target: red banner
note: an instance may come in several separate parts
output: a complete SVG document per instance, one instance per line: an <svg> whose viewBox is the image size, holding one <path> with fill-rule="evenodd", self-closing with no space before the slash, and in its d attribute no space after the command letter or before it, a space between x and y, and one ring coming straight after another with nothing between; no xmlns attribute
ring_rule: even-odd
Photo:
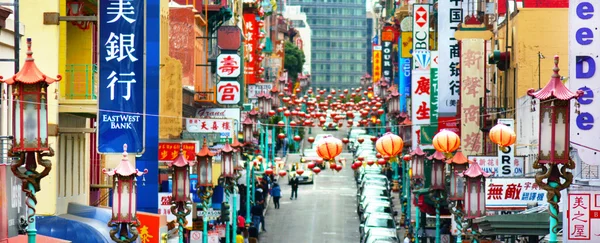
<svg viewBox="0 0 600 243"><path fill-rule="evenodd" d="M180 144L182 147L184 156L188 160L195 160L195 149L196 143L164 143L160 142L158 149L158 161L171 161L175 159L178 155L180 150Z"/></svg>
<svg viewBox="0 0 600 243"><path fill-rule="evenodd" d="M140 242L145 243L156 243L160 242L160 235L159 228L162 226L160 225L161 219L161 215L157 214L153 214L141 212L137 212L137 217L140 222L140 226L138 228Z"/></svg>
<svg viewBox="0 0 600 243"><path fill-rule="evenodd" d="M456 134L460 134L460 119L456 117L440 117L442 116L438 117L438 132L442 130L443 129L449 130L455 132Z"/></svg>
<svg viewBox="0 0 600 243"><path fill-rule="evenodd" d="M244 43L244 55L245 59L244 70L245 79L244 80L246 85L251 84L257 83L256 74L256 66L258 56L257 55L258 43L259 26L254 13L244 13L243 18L244 16L244 34L245 38Z"/></svg>

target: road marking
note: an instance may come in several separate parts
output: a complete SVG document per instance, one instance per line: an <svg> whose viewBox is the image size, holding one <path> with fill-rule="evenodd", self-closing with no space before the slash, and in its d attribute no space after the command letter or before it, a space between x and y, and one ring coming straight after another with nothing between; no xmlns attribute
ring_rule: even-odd
<svg viewBox="0 0 600 243"><path fill-rule="evenodd" d="M338 233L334 232L323 232L323 234L328 235L335 235Z"/></svg>

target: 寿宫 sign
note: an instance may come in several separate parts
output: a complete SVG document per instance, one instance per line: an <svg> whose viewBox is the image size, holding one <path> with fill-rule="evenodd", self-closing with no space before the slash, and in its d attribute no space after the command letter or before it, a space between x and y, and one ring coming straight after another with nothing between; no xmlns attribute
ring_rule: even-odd
<svg viewBox="0 0 600 243"><path fill-rule="evenodd" d="M220 81L217 85L217 102L220 104L237 104L240 102L241 98L241 88L239 82L235 81Z"/></svg>
<svg viewBox="0 0 600 243"><path fill-rule="evenodd" d="M221 54L217 56L217 75L222 78L236 78L240 75L241 71L241 57L237 54Z"/></svg>
<svg viewBox="0 0 600 243"><path fill-rule="evenodd" d="M98 126L98 153L123 153L123 144L128 144L128 153L139 154L144 153L145 139L145 97L146 93L145 86L145 24L145 0L132 0L128 1L100 1L98 10L99 36L99 42L103 45L100 50L99 67Z"/></svg>

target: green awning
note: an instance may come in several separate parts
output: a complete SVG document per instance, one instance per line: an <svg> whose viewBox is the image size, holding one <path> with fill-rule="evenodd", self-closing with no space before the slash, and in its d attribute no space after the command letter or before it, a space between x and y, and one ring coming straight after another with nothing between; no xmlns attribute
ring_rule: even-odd
<svg viewBox="0 0 600 243"><path fill-rule="evenodd" d="M474 219L473 223L478 225L479 229L483 230L482 235L492 236L493 235L519 235L523 236L530 235L544 236L548 234L549 230L549 213L514 214L502 215L486 216L481 218ZM562 227L562 213L559 213L558 217L559 219L558 225L559 231Z"/></svg>

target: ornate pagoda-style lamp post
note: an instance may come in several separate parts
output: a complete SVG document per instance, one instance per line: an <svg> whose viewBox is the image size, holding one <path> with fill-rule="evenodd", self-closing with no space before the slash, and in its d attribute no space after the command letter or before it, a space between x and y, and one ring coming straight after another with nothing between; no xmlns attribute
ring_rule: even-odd
<svg viewBox="0 0 600 243"><path fill-rule="evenodd" d="M242 122L243 133L244 139L244 144L250 144L254 143L253 131L254 129L254 123L249 117L245 117L247 118Z"/></svg>
<svg viewBox="0 0 600 243"><path fill-rule="evenodd" d="M262 92L257 95L259 111L261 117L266 118L268 118L268 112L271 110L272 106L272 97L267 93Z"/></svg>
<svg viewBox="0 0 600 243"><path fill-rule="evenodd" d="M272 99L271 108L272 110L276 110L277 108L281 106L281 102L279 96L278 98L279 91L276 86L273 86L273 87L269 92Z"/></svg>
<svg viewBox="0 0 600 243"><path fill-rule="evenodd" d="M376 141L376 150L383 156L387 156L394 172L393 181L393 185L392 190L396 192L399 190L398 179L398 160L397 156L401 153L404 145L404 143L401 137L392 133L386 133Z"/></svg>
<svg viewBox="0 0 600 243"><path fill-rule="evenodd" d="M172 174L173 187L171 201L171 213L176 216L179 226L179 242L183 243L184 239L184 227L187 223L186 216L190 214L192 210L189 204L193 203L190 199L190 167L192 167L196 164L196 160L188 161L183 153L183 148L180 148L180 151L178 155L174 160L167 163L167 166L173 168L173 176Z"/></svg>
<svg viewBox="0 0 600 243"><path fill-rule="evenodd" d="M235 151L235 149L231 147L228 140L220 151L221 155L221 175L219 179L219 183L223 186L225 194L225 202L223 203L228 203L229 199L231 194L234 193L235 187L235 182L236 178L233 159L233 155ZM225 220L226 226L226 231L225 235L226 239L226 242L230 242L230 232L229 221ZM233 202L229 202L233 204L232 207L236 209L235 200ZM233 219L237 218L236 217L236 213L233 209ZM222 219L229 219L228 215L224 218L222 214ZM231 223L231 225L236 225L235 223Z"/></svg>
<svg viewBox="0 0 600 243"><path fill-rule="evenodd" d="M476 218L485 216L485 204L486 200L485 183L485 179L491 176L491 173L487 173L481 169L481 167L476 163L470 163L469 168L459 175L465 178L465 215L465 219L470 220ZM473 235L474 241L478 242L477 235L476 231L473 231L472 237Z"/></svg>
<svg viewBox="0 0 600 243"><path fill-rule="evenodd" d="M430 193L430 197L434 202L435 209L436 213L436 238L435 242L439 243L441 238L441 233L440 226L441 228L440 217L440 202L444 199L445 195L445 165L445 157L443 153L437 151L427 158L432 162L431 178Z"/></svg>
<svg viewBox="0 0 600 243"><path fill-rule="evenodd" d="M454 218L457 223L457 243L462 243L462 236L463 230L462 226L463 212L463 204L465 192L464 193L465 178L459 175L467 169L469 161L468 160L461 151L457 151L454 156L445 162L450 166L450 173L448 178L450 186L448 192L448 199L451 206L449 208L454 217Z"/></svg>
<svg viewBox="0 0 600 243"><path fill-rule="evenodd" d="M27 232L29 243L36 242L36 237L37 233L36 226L35 211L37 200L35 194L41 190L40 181L49 174L52 166L50 160L43 158L54 156L54 150L49 146L48 137L48 118L47 95L49 85L62 79L59 74L55 80L43 74L37 67L32 56L31 45L31 39L27 38L27 56L24 64L19 72L6 79L0 78L0 83L5 83L12 87L13 113L13 143L12 148L9 152L9 157L16 157L15 163L11 166L11 170L16 177L22 180L23 185L22 190L27 196L28 217L26 222L28 223ZM38 164L45 168L41 173L36 170ZM25 164L25 172L19 169Z"/></svg>
<svg viewBox="0 0 600 243"><path fill-rule="evenodd" d="M127 146L126 143L123 147L124 151L122 160L117 167L113 169L103 169L103 173L109 176L113 176L113 187L112 196L113 200L112 205L112 217L108 224L111 229L110 232L111 239L119 243L128 243L135 242L138 236L138 232L137 228L140 224L136 216L137 185L136 181L137 181L136 177L146 174L149 171L146 169L142 172L134 168L129 162L127 150Z"/></svg>
<svg viewBox="0 0 600 243"><path fill-rule="evenodd" d="M534 163L533 168L542 170L536 174L535 179L537 184L542 188L548 192L547 197L549 205L550 217L550 230L549 243L557 243L558 221L558 213L560 198L560 191L569 187L572 182L573 175L567 169L571 170L575 168L575 162L569 157L570 145L570 100L582 96L584 92L580 90L573 92L563 85L560 79L558 64L560 58L555 55L554 60L555 66L553 70L553 74L548 84L540 90L536 91L532 89L528 90L528 95L539 100L540 104L539 121L539 154L537 159ZM560 182L562 178L565 182Z"/></svg>
<svg viewBox="0 0 600 243"><path fill-rule="evenodd" d="M201 198L201 207L203 211L208 211L209 208L211 208L211 202L213 182L212 177L212 159L215 154L210 151L207 145L206 137L203 139L203 145L201 149L196 155L197 162L196 169L198 180L196 187L199 198ZM204 242L208 242L208 219L204 215L202 219L203 223L203 236Z"/></svg>
<svg viewBox="0 0 600 243"><path fill-rule="evenodd" d="M407 174L405 178L410 178L410 181L406 179L406 190L405 194L407 204L405 205L407 211L403 212L406 216L405 220L405 224L407 228L407 235L414 235L414 233L418 232L420 225L420 210L417 206L415 217L415 229L411 231L411 211L410 207L412 203L411 200L412 189L420 189L423 187L424 179L424 158L426 157L426 153L422 151L420 147L418 147L410 153L411 158L411 162L410 169L407 170ZM419 243L419 238L415 236L415 242Z"/></svg>
<svg viewBox="0 0 600 243"><path fill-rule="evenodd" d="M397 128L397 118L400 113L400 106L399 99L400 95L397 90L395 87L386 99L386 102L388 119L392 125L392 132L394 133L398 133ZM394 125L394 121L396 121L396 125Z"/></svg>

